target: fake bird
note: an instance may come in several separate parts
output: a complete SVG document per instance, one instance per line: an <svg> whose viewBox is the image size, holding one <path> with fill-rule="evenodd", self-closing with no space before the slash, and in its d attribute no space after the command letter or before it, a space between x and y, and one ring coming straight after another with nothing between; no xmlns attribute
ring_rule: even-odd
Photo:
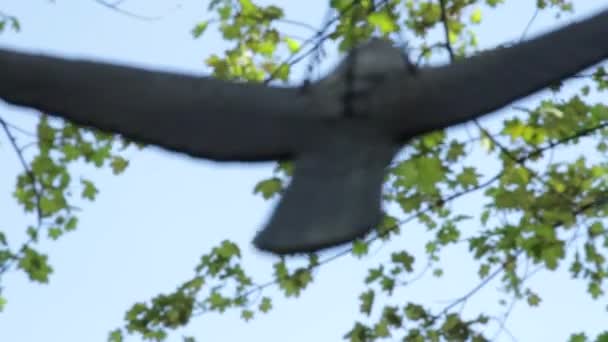
<svg viewBox="0 0 608 342"><path fill-rule="evenodd" d="M217 161L250 162L277 160L294 160L295 168L293 178L265 227L253 241L260 249L282 254L314 251L347 242L367 234L381 219L381 190L385 169L401 145L417 135L465 122L500 108L608 58L608 11L604 10L592 17L519 44L482 53L446 66L413 68L399 50L386 41L375 39L357 48L329 75L305 89L246 84L81 60L72 60L0 49L0 98L11 104L33 108L90 127L119 134L131 139L193 156Z"/></svg>

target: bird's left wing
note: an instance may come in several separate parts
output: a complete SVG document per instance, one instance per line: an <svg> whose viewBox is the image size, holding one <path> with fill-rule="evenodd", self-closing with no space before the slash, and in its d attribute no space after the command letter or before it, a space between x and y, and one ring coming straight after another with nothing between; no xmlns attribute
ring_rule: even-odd
<svg viewBox="0 0 608 342"><path fill-rule="evenodd" d="M444 66L432 68L424 68L410 77L396 78L378 90L378 98L385 97L381 104L389 109L399 108L401 112L393 110L391 120L401 136L407 138L423 133L465 122L500 108L518 99L531 94L608 58L608 9L592 17L514 46L485 52L473 57ZM406 116L402 112L412 112Z"/></svg>
<svg viewBox="0 0 608 342"><path fill-rule="evenodd" d="M208 159L227 161L258 161L288 158L311 136L317 121L294 114L305 112L306 98L300 96L296 90L287 88L273 88L255 84L239 84L208 78L196 77L88 61L71 60L47 56L23 53L0 49L0 98L12 104L29 107L88 126L121 134L127 138Z"/></svg>

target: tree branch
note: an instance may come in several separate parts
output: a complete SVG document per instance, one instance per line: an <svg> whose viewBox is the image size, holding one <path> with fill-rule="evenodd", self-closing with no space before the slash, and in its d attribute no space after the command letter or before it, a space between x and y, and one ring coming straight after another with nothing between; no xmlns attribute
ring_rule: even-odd
<svg viewBox="0 0 608 342"><path fill-rule="evenodd" d="M149 21L155 21L159 20L163 18L162 16L146 16L137 14L123 9L118 6L125 1L117 1L113 3L109 3L103 0L93 0L97 3L116 12L129 17L140 20Z"/></svg>
<svg viewBox="0 0 608 342"><path fill-rule="evenodd" d="M29 167L17 143L16 139L12 133L7 123L0 117L0 125L3 129L9 140L24 170L25 174L29 177L35 197L36 201L37 218L38 226L41 226L43 215L40 204L41 200L41 195L39 191L36 186L38 183L34 174Z"/></svg>

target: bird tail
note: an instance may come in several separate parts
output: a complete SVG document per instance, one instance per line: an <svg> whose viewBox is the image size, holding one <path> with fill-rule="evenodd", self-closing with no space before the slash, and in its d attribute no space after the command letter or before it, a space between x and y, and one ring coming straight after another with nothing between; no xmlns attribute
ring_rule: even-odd
<svg viewBox="0 0 608 342"><path fill-rule="evenodd" d="M253 243L260 249L280 254L288 254L310 252L344 243L363 236L369 232L381 219L381 197L385 168L392 158L397 149L391 142L347 139L339 139L324 145L322 150L302 154L295 162L295 170L292 180L267 225L257 236Z"/></svg>

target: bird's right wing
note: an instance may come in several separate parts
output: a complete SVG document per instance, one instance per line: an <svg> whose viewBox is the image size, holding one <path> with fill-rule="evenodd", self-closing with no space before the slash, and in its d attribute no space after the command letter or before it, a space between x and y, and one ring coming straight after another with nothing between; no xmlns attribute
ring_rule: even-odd
<svg viewBox="0 0 608 342"><path fill-rule="evenodd" d="M268 87L256 84L239 84L208 78L196 77L88 61L70 60L54 57L23 53L0 49L0 98L12 104L34 108L51 115L58 116L76 123L120 134L131 139L204 158L225 161L260 161L287 158L312 135L311 131L319 122L292 114L305 112L305 99L294 89Z"/></svg>
<svg viewBox="0 0 608 342"><path fill-rule="evenodd" d="M395 113L391 119L402 137L408 137L462 123L501 108L518 99L538 91L608 58L608 9L592 17L511 47L493 50L445 66L421 69L419 73L410 77L387 82L386 91L395 94L386 96L387 100L382 104L388 108L400 108L402 112L408 112L413 114Z"/></svg>

